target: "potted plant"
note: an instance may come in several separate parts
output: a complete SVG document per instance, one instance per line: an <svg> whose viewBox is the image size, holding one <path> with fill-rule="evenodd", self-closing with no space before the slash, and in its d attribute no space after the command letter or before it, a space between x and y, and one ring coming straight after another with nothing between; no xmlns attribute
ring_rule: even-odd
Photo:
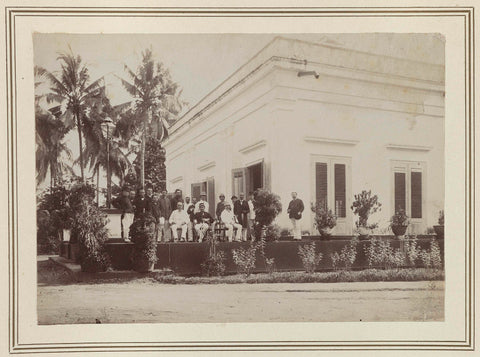
<svg viewBox="0 0 480 357"><path fill-rule="evenodd" d="M130 236L131 240L134 244L133 255L133 265L135 270L139 272L150 272L154 270L154 265L157 261L157 243L155 237L155 220L153 216L149 214L144 214L137 217L130 228Z"/></svg>
<svg viewBox="0 0 480 357"><path fill-rule="evenodd" d="M382 205L378 200L378 195L372 195L371 191L363 190L361 193L354 195L354 201L352 204L351 208L354 214L358 215L358 219L356 225L360 240L361 239L367 239L373 229L375 229L379 224L368 224L368 220L371 215L376 212L381 210Z"/></svg>
<svg viewBox="0 0 480 357"><path fill-rule="evenodd" d="M401 209L400 209L391 217L390 226L395 236L399 237L405 235L406 230L409 224L409 220L407 215L406 214L405 210Z"/></svg>
<svg viewBox="0 0 480 357"><path fill-rule="evenodd" d="M436 235L438 239L443 239L444 237L444 211L442 210L439 211L438 225L434 225L433 227Z"/></svg>
<svg viewBox="0 0 480 357"><path fill-rule="evenodd" d="M313 203L311 206L312 211L315 213L314 224L318 231L320 235L323 239L327 239L331 237L331 233L332 229L336 226L336 222L337 218L330 209L325 208L324 205L319 202L314 205Z"/></svg>

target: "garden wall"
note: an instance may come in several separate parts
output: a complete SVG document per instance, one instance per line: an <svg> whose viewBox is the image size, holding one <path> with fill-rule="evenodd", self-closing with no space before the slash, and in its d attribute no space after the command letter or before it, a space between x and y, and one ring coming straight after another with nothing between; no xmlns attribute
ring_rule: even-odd
<svg viewBox="0 0 480 357"><path fill-rule="evenodd" d="M207 258L209 250L209 243L170 243L157 245L157 253L158 261L155 268L169 268L179 274L188 275L200 274L201 268L201 263ZM300 241L286 241L270 242L266 244L265 252L267 257L275 258L275 267L277 271L303 270L303 266L298 254L298 246L311 242L307 238ZM133 243L117 242L119 243L108 243L107 247L113 269L120 270L128 270L132 268L131 255L133 248ZM325 241L316 241L316 250L324 255L317 270L329 270L333 268L329 254L335 252L340 252L343 247L349 243L350 239L337 239ZM236 273L236 268L232 256L232 249L248 246L249 242L220 242L217 249L225 252L226 258L226 273ZM369 266L364 252L364 247L370 241L359 241L357 248L357 257L352 269L361 269ZM78 245L70 244L67 249L62 247L61 252L63 256L69 259L76 260L78 256ZM431 240L436 238L418 238L418 246L424 249L429 249ZM255 272L266 272L265 267L258 251ZM392 248L399 248L401 243L398 239L390 238L383 238L390 240ZM443 263L444 254L444 239L438 240Z"/></svg>

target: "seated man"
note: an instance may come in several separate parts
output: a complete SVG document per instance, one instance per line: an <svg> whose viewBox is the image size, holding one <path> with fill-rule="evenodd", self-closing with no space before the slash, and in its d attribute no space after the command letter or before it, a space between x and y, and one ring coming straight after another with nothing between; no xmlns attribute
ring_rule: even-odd
<svg viewBox="0 0 480 357"><path fill-rule="evenodd" d="M183 211L183 203L179 201L177 204L177 209L171 213L169 221L172 232L173 237L175 242L178 242L178 237L177 228L181 228L181 241L184 242L186 237L187 231L187 227L190 220L188 215L184 209Z"/></svg>
<svg viewBox="0 0 480 357"><path fill-rule="evenodd" d="M233 232L234 228L237 228L237 231L235 240L237 241L241 241L242 233L242 225L238 223L236 217L232 211L230 203L225 203L225 208L221 215L221 219L223 223L224 223L227 230L227 233L228 241L231 242L233 237Z"/></svg>
<svg viewBox="0 0 480 357"><path fill-rule="evenodd" d="M200 211L194 215L194 226L196 231L199 238L199 242L200 242L204 239L205 235L208 230L210 225L214 220L208 212L205 212L205 205L202 203L199 205Z"/></svg>

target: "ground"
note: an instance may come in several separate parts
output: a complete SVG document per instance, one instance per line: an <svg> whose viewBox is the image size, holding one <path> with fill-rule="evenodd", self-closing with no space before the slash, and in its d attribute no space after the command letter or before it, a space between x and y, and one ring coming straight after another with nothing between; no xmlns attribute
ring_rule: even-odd
<svg viewBox="0 0 480 357"><path fill-rule="evenodd" d="M63 272L53 268L45 275L45 268L39 272L38 299L38 324L115 323L151 322L243 322L310 321L314 322L333 321L442 321L444 317L444 281L332 283L223 284L211 285L180 285L162 284L150 278L125 280L121 282L97 284L87 283L68 284L68 276ZM55 283L51 280L54 271Z"/></svg>

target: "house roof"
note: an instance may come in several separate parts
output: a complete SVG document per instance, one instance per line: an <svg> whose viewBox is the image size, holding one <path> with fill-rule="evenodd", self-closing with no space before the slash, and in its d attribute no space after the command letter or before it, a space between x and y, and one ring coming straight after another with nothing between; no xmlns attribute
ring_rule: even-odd
<svg viewBox="0 0 480 357"><path fill-rule="evenodd" d="M238 69L204 97L186 113L170 126L170 134L174 133L184 125L200 118L204 112L216 105L222 98L226 96L239 84L244 82L272 60L278 63L293 63L299 65L307 65L328 67L332 69L351 70L373 75L381 75L433 85L444 86L444 79L445 73L443 65L436 64L400 58L347 48L337 43L329 41L322 43L317 43L277 36L246 63Z"/></svg>

